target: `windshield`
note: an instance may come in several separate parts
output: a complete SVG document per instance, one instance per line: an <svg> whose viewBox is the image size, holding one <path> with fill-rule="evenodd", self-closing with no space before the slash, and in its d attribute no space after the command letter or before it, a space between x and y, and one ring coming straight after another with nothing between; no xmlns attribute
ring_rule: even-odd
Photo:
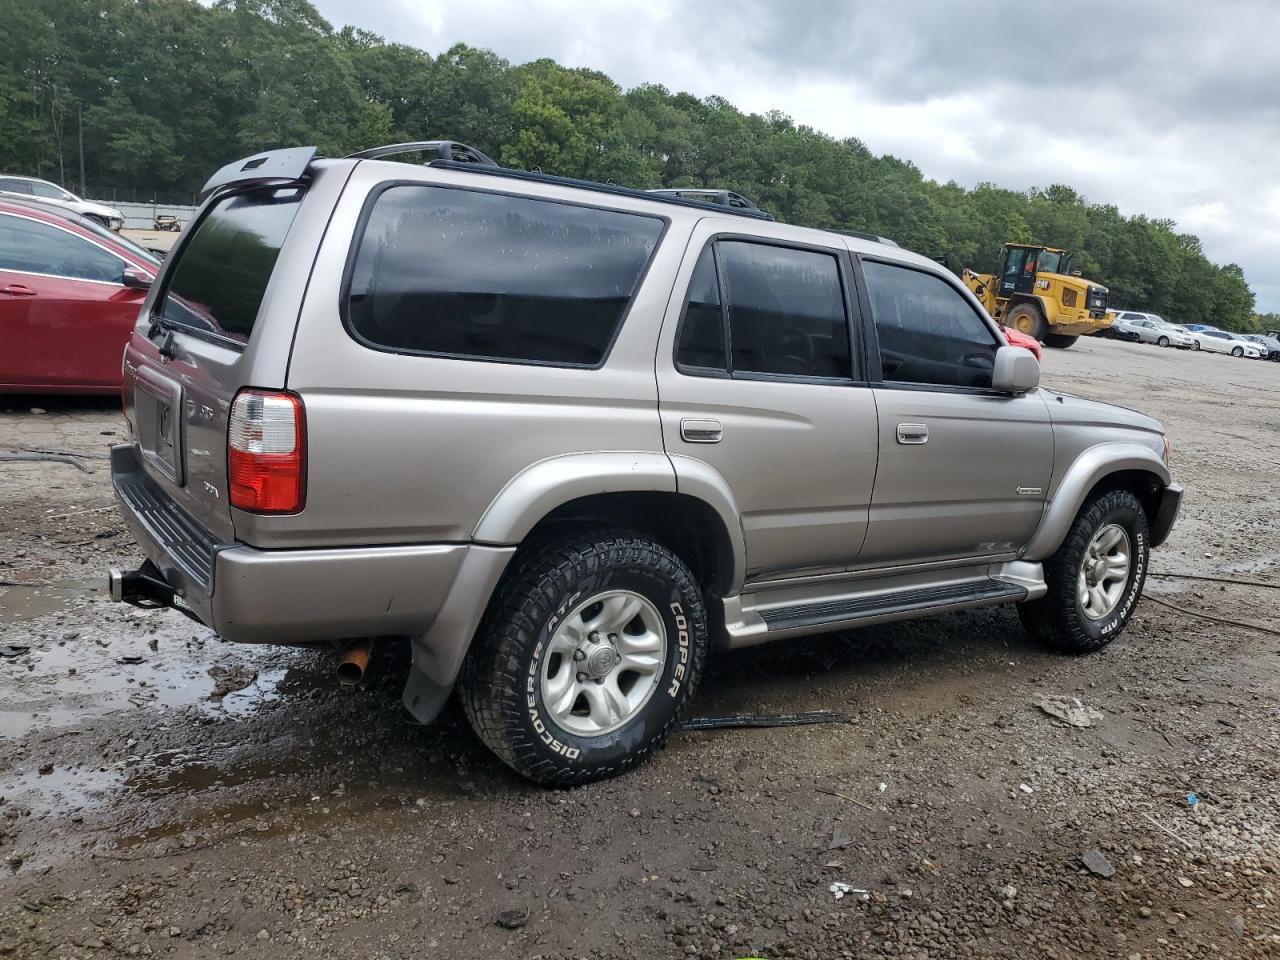
<svg viewBox="0 0 1280 960"><path fill-rule="evenodd" d="M1069 265L1069 254L1045 250L1039 253L1038 272L1049 273L1066 273Z"/></svg>
<svg viewBox="0 0 1280 960"><path fill-rule="evenodd" d="M77 217L75 221L81 228L115 244L126 248L154 272L158 272L160 265L160 260L156 255L120 234L110 230L91 218L83 217Z"/></svg>

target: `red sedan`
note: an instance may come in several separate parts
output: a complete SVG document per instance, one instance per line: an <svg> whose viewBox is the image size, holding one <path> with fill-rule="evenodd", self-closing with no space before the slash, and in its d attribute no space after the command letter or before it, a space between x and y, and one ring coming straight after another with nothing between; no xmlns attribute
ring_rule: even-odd
<svg viewBox="0 0 1280 960"><path fill-rule="evenodd" d="M1013 328L1001 326L1001 332L1009 345L1026 348L1032 352L1039 362L1042 357L1042 346L1037 340Z"/></svg>
<svg viewBox="0 0 1280 960"><path fill-rule="evenodd" d="M143 249L80 216L30 203L0 199L0 392L112 394L120 390L123 351L147 291L159 271L159 261Z"/></svg>

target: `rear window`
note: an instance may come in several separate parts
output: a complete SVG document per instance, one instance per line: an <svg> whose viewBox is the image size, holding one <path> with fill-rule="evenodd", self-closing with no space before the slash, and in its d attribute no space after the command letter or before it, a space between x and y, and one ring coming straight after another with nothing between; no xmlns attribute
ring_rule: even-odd
<svg viewBox="0 0 1280 960"><path fill-rule="evenodd" d="M404 185L385 189L374 201L352 265L346 301L346 319L353 334L368 346L397 352L568 366L595 366L602 363L664 228L661 218L535 199L432 186Z"/></svg>
<svg viewBox="0 0 1280 960"><path fill-rule="evenodd" d="M279 252L298 209L303 192L298 187L233 195L218 202L198 225L195 232L183 246L169 273L168 284L161 312L165 321L244 342L249 338Z"/></svg>

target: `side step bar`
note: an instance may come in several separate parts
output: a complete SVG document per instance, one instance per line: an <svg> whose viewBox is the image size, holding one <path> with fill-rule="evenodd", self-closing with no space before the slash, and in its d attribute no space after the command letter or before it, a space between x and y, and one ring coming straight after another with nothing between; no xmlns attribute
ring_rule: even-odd
<svg viewBox="0 0 1280 960"><path fill-rule="evenodd" d="M764 610L760 615L771 631L798 628L819 627L828 623L855 623L860 620L885 618L916 613L936 608L949 609L957 606L1020 601L1026 598L1028 592L1023 586L992 580L983 582L950 584L899 591L890 593Z"/></svg>
<svg viewBox="0 0 1280 960"><path fill-rule="evenodd" d="M782 583L764 590L724 599L727 646L735 649L786 637L827 632L981 606L1021 602L1043 596L1046 590L1040 564L1013 561L972 567L964 571L948 569L867 577L851 577Z"/></svg>

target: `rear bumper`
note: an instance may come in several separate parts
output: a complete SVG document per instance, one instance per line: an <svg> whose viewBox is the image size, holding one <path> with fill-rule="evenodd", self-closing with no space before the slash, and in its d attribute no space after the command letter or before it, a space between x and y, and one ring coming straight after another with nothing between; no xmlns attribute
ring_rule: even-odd
<svg viewBox="0 0 1280 960"><path fill-rule="evenodd" d="M1160 503L1154 516L1151 520L1149 527L1152 548L1158 547L1167 541L1177 517L1180 507L1183 492L1183 488L1177 484L1170 484L1163 489Z"/></svg>
<svg viewBox="0 0 1280 960"><path fill-rule="evenodd" d="M437 544L329 549L263 550L237 543L221 544L145 475L136 444L114 446L111 457L112 481L121 514L161 580L173 591L172 604L186 607L202 622L229 641L257 643L308 643L378 635L416 635L441 659L456 669L495 583L515 549L456 544ZM449 621L448 637L439 637L432 628L439 619ZM164 588L154 585L146 599L162 601Z"/></svg>

